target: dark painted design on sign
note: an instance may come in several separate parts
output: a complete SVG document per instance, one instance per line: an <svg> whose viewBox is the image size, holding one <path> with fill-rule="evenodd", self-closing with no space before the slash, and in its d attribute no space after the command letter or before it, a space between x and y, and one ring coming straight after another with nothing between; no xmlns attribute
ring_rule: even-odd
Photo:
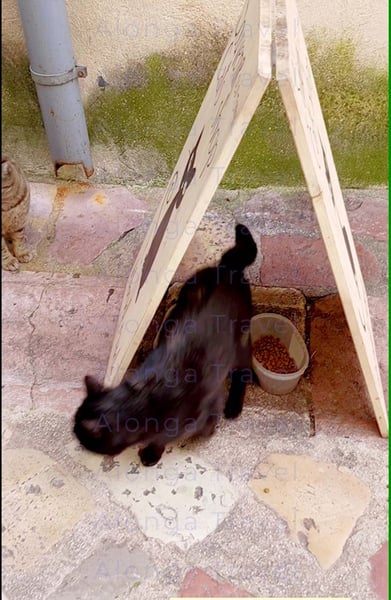
<svg viewBox="0 0 391 600"><path fill-rule="evenodd" d="M331 194L331 196L334 207L336 207L333 189L330 173L325 150L320 134L319 133L321 147L322 149L325 170L326 176ZM350 252L350 247L349 249L349 254ZM346 239L345 237L345 241L346 243Z"/></svg>
<svg viewBox="0 0 391 600"><path fill-rule="evenodd" d="M347 233L345 226L342 226L342 230L344 238L345 243L350 261L352 270L353 270L354 275L356 275L356 272L353 258L351 250Z"/></svg>
<svg viewBox="0 0 391 600"><path fill-rule="evenodd" d="M204 130L202 130L196 143L189 157L177 192L171 202L156 231L147 254L144 260L139 286L136 298L137 299L140 291L148 277L149 274L157 255L169 222L171 218L174 208L178 209L186 192L190 185L196 173L195 161L197 150Z"/></svg>

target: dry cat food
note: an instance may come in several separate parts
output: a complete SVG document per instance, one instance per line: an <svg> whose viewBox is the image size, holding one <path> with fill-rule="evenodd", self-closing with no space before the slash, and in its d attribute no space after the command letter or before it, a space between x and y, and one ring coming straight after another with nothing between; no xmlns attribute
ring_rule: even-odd
<svg viewBox="0 0 391 600"><path fill-rule="evenodd" d="M256 340L253 345L253 354L258 361L266 369L275 373L286 374L297 372L297 366L294 360L289 354L287 349L279 339L272 335L265 335Z"/></svg>

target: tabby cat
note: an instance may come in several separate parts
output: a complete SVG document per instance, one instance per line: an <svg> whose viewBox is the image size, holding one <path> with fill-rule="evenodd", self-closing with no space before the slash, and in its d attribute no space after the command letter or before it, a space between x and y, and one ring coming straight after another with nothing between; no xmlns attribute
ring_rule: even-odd
<svg viewBox="0 0 391 600"><path fill-rule="evenodd" d="M8 157L2 156L2 268L11 271L17 271L19 268L19 262L28 262L32 259L32 255L26 246L25 241L24 230L30 205L30 188L25 176L21 168L17 162ZM7 241L11 242L12 254L8 245Z"/></svg>
<svg viewBox="0 0 391 600"><path fill-rule="evenodd" d="M228 419L240 416L246 386L252 379L249 326L252 313L251 290L242 270L256 259L257 247L248 229L243 225L236 225L236 245L223 255L219 265L201 270L185 282L179 294L177 302L162 327L157 346L138 369L114 389L106 389L92 377L85 377L87 396L75 415L74 432L83 446L96 453L114 455L135 444L141 446L139 453L143 465L150 466L158 462L168 442L197 435L208 436L212 434L218 419L223 414ZM231 384L227 398L224 385L227 381Z"/></svg>

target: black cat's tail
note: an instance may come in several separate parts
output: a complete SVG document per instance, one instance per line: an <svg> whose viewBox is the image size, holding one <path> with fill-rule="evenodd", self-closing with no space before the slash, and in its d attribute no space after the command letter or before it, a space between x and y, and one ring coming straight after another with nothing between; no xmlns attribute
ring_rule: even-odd
<svg viewBox="0 0 391 600"><path fill-rule="evenodd" d="M257 255L257 246L249 230L245 225L237 224L235 228L235 237L236 245L225 253L222 257L220 264L234 270L242 270L253 263Z"/></svg>

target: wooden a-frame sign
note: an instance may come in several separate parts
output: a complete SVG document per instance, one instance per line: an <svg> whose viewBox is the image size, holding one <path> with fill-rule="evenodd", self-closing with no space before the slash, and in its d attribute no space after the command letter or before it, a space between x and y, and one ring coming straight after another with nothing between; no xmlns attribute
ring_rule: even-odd
<svg viewBox="0 0 391 600"><path fill-rule="evenodd" d="M365 288L349 224L300 22L294 0L246 0L242 13L224 52L170 180L129 277L120 313L105 380L107 386L117 385L122 379L215 191L221 180L272 77L274 64L276 77L306 181L366 383L381 435L388 437L388 420L378 365Z"/></svg>

